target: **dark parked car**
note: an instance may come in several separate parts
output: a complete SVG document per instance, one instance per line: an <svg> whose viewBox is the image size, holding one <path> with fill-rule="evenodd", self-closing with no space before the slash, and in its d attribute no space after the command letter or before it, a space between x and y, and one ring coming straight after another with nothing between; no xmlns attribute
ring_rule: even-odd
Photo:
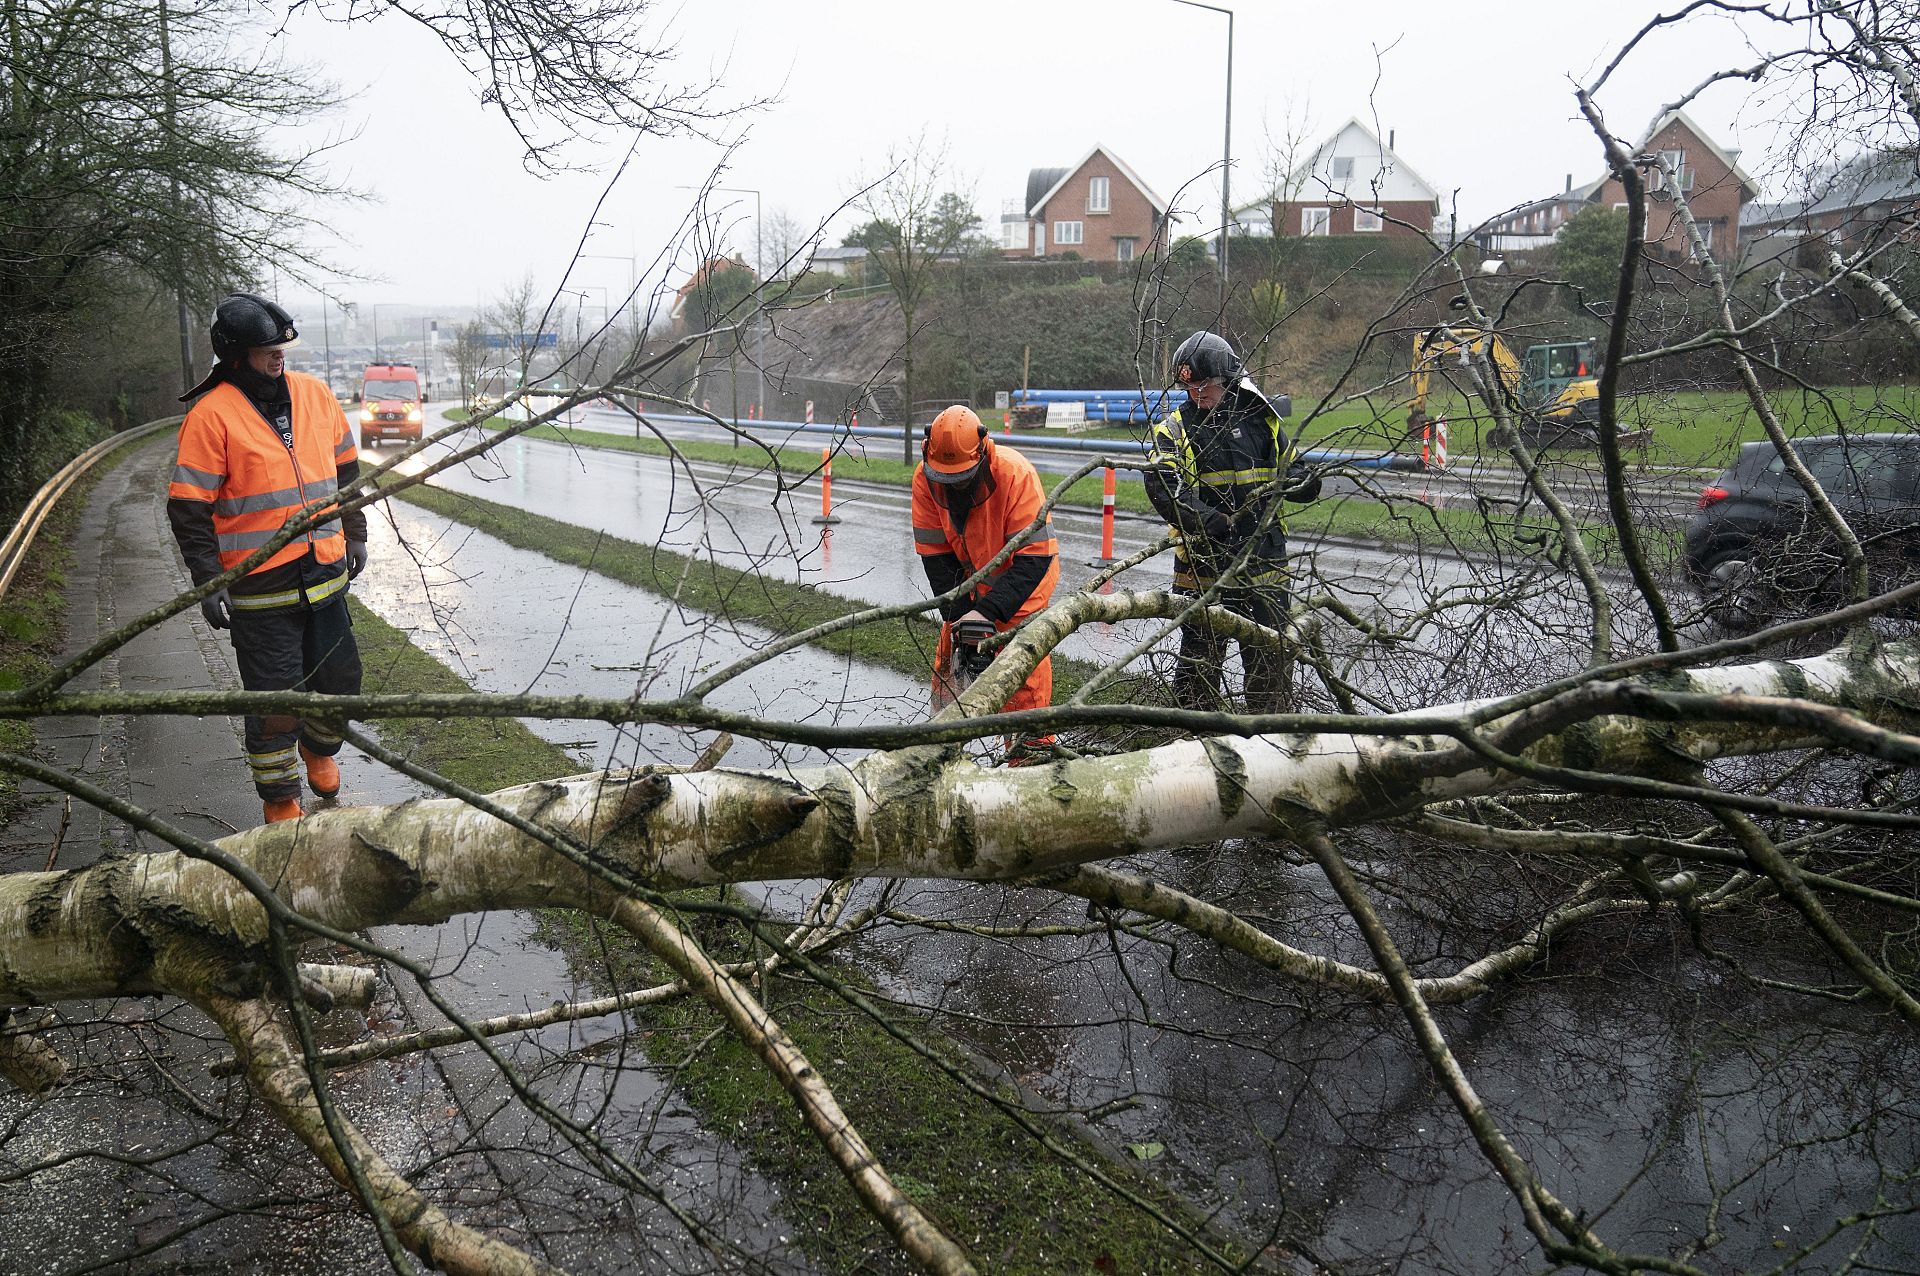
<svg viewBox="0 0 1920 1276"><path fill-rule="evenodd" d="M1812 514L1804 492L1770 442L1744 444L1734 464L1700 493L1698 511L1685 533L1685 566L1714 618L1732 628L1749 628L1840 603L1844 597L1844 574L1837 543ZM1881 592L1920 576L1920 432L1813 436L1793 441L1795 449L1863 545L1873 592Z"/></svg>

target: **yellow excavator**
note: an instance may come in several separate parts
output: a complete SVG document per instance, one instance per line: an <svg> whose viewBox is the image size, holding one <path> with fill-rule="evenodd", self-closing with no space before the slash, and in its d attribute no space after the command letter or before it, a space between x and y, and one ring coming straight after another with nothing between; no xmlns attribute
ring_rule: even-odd
<svg viewBox="0 0 1920 1276"><path fill-rule="evenodd" d="M1532 345L1518 359L1499 333L1488 333L1470 325L1441 325L1414 337L1408 438L1419 438L1430 419L1425 409L1433 372L1453 363L1459 370L1449 377L1454 385L1470 389L1477 381L1468 368L1484 358L1497 374L1504 400L1530 446L1593 446L1597 439L1598 405L1596 342L1589 340ZM1623 444L1644 442L1644 432L1622 433Z"/></svg>

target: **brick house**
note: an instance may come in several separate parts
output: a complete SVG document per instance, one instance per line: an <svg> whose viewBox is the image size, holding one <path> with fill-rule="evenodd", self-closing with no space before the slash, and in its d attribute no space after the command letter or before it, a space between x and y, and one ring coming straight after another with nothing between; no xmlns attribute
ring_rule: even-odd
<svg viewBox="0 0 1920 1276"><path fill-rule="evenodd" d="M1385 144L1356 117L1332 134L1285 176L1271 195L1235 213L1235 222L1243 227L1261 203L1271 203L1270 223L1275 234L1306 237L1346 235L1415 236L1430 232L1441 206L1439 192L1392 149L1393 133Z"/></svg>
<svg viewBox="0 0 1920 1276"><path fill-rule="evenodd" d="M1029 170L1025 199L1004 204L1001 222L1001 253L1008 258L1058 256L1070 251L1087 260L1126 262L1140 255L1164 252L1170 208L1126 164L1102 145L1098 145L1074 167Z"/></svg>
<svg viewBox="0 0 1920 1276"><path fill-rule="evenodd" d="M1747 206L1740 230L1748 263L1783 257L1814 269L1825 269L1827 248L1845 251L1892 237L1911 242L1920 241L1920 165L1913 149L1868 151L1809 176L1800 198L1773 204Z"/></svg>
<svg viewBox="0 0 1920 1276"><path fill-rule="evenodd" d="M1635 150L1636 154L1658 155L1676 170L1679 193L1684 196L1715 261L1731 264L1739 258L1742 209L1759 194L1759 186L1737 165L1738 151L1723 150L1681 111L1675 110L1657 119ZM1660 170L1643 167L1649 198L1645 241L1651 251L1678 262L1692 257L1686 230ZM1589 205L1625 209L1626 197L1623 185L1610 173L1580 189Z"/></svg>
<svg viewBox="0 0 1920 1276"><path fill-rule="evenodd" d="M1473 238L1486 253L1497 253L1525 250L1542 247L1556 239L1560 229L1570 218L1587 206L1586 190L1575 191L1569 173L1564 191L1558 195L1532 201L1488 221L1473 233Z"/></svg>
<svg viewBox="0 0 1920 1276"><path fill-rule="evenodd" d="M745 272L750 280L754 277L751 267L737 257L712 257L701 263L678 289L668 315L677 325L686 321L685 311L688 302L697 289L712 278L723 273L736 270Z"/></svg>

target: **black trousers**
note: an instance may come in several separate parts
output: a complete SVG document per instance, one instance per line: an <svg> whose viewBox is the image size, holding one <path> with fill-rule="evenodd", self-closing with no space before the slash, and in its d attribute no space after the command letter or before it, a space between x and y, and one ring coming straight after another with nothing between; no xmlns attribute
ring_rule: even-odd
<svg viewBox="0 0 1920 1276"><path fill-rule="evenodd" d="M344 588L315 606L304 601L268 610L250 611L236 605L233 613L231 635L243 687L251 691L303 690L336 695L356 695L361 691L362 667L352 630ZM295 744L303 744L314 753L331 756L341 748L340 721L292 714L248 715L245 719L245 748L257 792L265 802L298 797L302 789Z"/></svg>
<svg viewBox="0 0 1920 1276"><path fill-rule="evenodd" d="M1229 636L1216 631L1210 621L1200 617L1180 626L1180 656L1173 679L1174 699L1181 708L1215 711L1227 707L1221 694ZM1246 676L1245 695L1247 713L1284 714L1292 709L1292 663L1284 649L1273 645L1241 643L1241 654ZM1224 588L1216 597L1217 605L1275 631L1284 631L1290 600L1288 589L1277 581L1259 586ZM1203 591L1198 587L1176 582L1174 592L1192 597Z"/></svg>

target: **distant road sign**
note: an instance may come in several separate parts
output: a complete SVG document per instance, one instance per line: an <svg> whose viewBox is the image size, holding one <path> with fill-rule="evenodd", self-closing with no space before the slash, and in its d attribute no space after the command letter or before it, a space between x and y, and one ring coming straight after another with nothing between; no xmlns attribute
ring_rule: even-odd
<svg viewBox="0 0 1920 1276"><path fill-rule="evenodd" d="M557 346L557 333L548 332L533 334L509 334L489 333L483 334L483 343L487 348L498 349L553 348Z"/></svg>

